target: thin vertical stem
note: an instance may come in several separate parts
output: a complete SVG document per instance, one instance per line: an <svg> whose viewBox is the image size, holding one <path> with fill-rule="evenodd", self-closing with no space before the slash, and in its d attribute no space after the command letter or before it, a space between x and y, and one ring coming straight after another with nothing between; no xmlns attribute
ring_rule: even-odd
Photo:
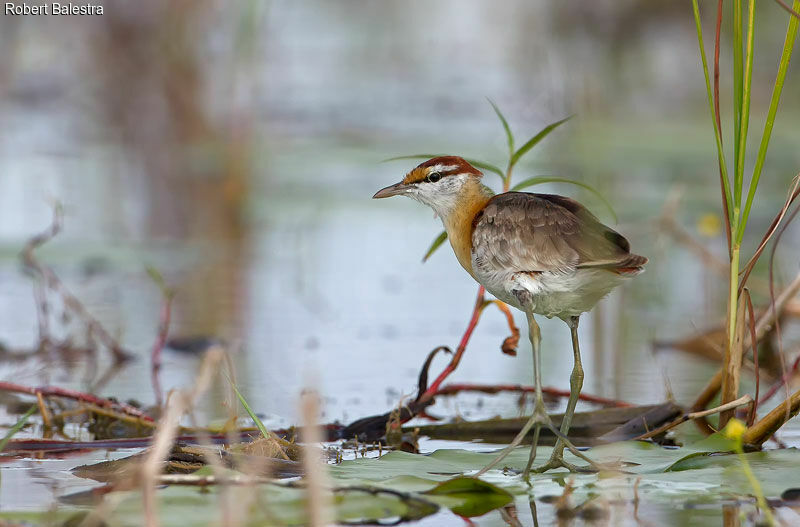
<svg viewBox="0 0 800 527"><path fill-rule="evenodd" d="M709 76L707 60L704 47L702 29L698 4L698 0L692 0L693 11L695 20L699 46L707 92L710 113L714 129L720 170L720 177L722 190L724 198L724 207L727 214L726 221L728 225L732 222L732 200L724 154L722 142L721 131L717 124L714 109L714 99Z"/></svg>

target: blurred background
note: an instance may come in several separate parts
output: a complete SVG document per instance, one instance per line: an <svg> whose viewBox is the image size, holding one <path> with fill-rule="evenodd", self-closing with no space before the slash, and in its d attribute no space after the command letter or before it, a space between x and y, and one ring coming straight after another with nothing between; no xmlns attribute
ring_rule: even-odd
<svg viewBox="0 0 800 527"><path fill-rule="evenodd" d="M713 360L653 345L676 340L720 322L725 306L725 280L697 248L724 259L715 150L690 4L665 1L530 2L526 1L277 1L145 0L105 3L102 17L0 16L0 340L4 353L0 377L29 385L52 384L80 389L94 387L101 368L81 358L23 354L37 345L38 325L32 279L24 274L17 256L29 238L49 227L55 202L65 206L65 231L37 253L136 359L105 382L100 393L153 404L148 357L158 330L162 293L145 270L152 265L177 292L169 335L213 337L229 341L243 393L272 426L295 424L298 395L304 386L316 385L325 398L325 421L346 421L387 410L415 390L417 373L428 351L440 345L456 346L471 313L477 287L445 246L423 265L420 258L442 227L426 208L409 200L371 201L374 191L400 179L416 161L381 162L388 157L423 152L449 153L505 165L505 135L486 98L498 103L521 143L551 122L574 114L517 167L515 181L535 175L565 176L594 186L615 206L619 229L651 261L646 273L613 294L581 322L588 393L645 404L674 397L689 402L717 367ZM744 252L750 253L781 204L800 163L798 61L791 68ZM529 347L525 338L516 359L499 353L508 329L499 311L487 310L453 381L484 383L531 383ZM787 16L772 2L760 2L750 144L758 143L782 42ZM545 384L567 389L571 360L567 327L559 321L543 322ZM517 415L514 397L441 401L434 413L470 416ZM167 351L161 377L165 390L193 382L199 357ZM775 278L781 283L797 274L798 229L789 229L782 242ZM576 197L612 226L613 220L593 195L568 184L534 188ZM81 347L91 338L60 314L56 297L51 331ZM206 410L212 418L226 415L217 402ZM499 190L499 178L487 173L486 183ZM731 67L722 60L723 87ZM730 93L723 91L723 109L730 106Z"/></svg>

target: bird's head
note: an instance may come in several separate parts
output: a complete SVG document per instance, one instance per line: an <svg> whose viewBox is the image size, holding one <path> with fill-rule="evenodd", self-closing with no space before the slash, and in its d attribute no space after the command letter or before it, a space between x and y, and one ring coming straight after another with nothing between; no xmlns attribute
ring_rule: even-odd
<svg viewBox="0 0 800 527"><path fill-rule="evenodd" d="M468 189L480 186L480 180L482 173L462 158L455 156L439 156L422 163L407 173L403 180L380 190L373 197L374 199L385 198L398 195L405 195L431 207L440 217L445 218L458 206L459 201Z"/></svg>

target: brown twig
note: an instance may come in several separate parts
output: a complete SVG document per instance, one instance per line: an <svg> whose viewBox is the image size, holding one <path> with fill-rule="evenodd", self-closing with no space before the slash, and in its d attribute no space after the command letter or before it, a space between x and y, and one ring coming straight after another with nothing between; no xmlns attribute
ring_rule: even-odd
<svg viewBox="0 0 800 527"><path fill-rule="evenodd" d="M472 391L490 394L494 394L505 391L527 393L532 393L535 391L534 387L518 385L491 385L465 384L449 384L439 389L433 396L451 396L464 391ZM581 393L578 399L588 402L617 407L629 407L634 406L629 403L622 401ZM560 397L570 397L570 391L558 389L550 387L543 387L542 392L548 395Z"/></svg>
<svg viewBox="0 0 800 527"><path fill-rule="evenodd" d="M690 420L703 418L716 413L720 413L726 411L730 411L736 408L750 404L754 400L748 395L744 395L738 399L711 409L695 412L687 413L670 422L635 438L635 440L642 440L651 438L659 435L673 428Z"/></svg>
<svg viewBox="0 0 800 527"><path fill-rule="evenodd" d="M45 403L43 396L41 392L36 392L36 396L39 409L43 422L45 428L47 429L51 428L51 421L50 416Z"/></svg>
<svg viewBox="0 0 800 527"><path fill-rule="evenodd" d="M116 362L124 362L133 356L125 351L116 339L111 336L97 319L92 316L85 307L64 285L54 271L37 260L34 254L34 250L53 238L61 231L63 223L62 207L56 204L53 220L49 228L43 232L31 238L25 246L21 254L22 259L26 267L38 275L44 284L52 290L60 295L63 300L65 306L75 313L86 325L88 330L99 338L111 353ZM46 323L40 320L40 331L47 331ZM38 304L45 307L43 299L39 299ZM47 314L46 308L42 315L46 318Z"/></svg>
<svg viewBox="0 0 800 527"><path fill-rule="evenodd" d="M754 425L746 430L743 439L744 444L757 445L759 446L766 441L776 432L790 419L796 415L800 410L800 389L789 396L786 400L771 411Z"/></svg>
<svg viewBox="0 0 800 527"><path fill-rule="evenodd" d="M152 417L147 415L137 408L127 404L99 397L95 395L64 388L51 386L35 387L30 387L14 383L4 381L0 381L0 391L27 394L35 396L38 394L48 397L59 397L76 400L81 402L93 404L104 408L117 409L124 413L141 419L145 421L153 421Z"/></svg>

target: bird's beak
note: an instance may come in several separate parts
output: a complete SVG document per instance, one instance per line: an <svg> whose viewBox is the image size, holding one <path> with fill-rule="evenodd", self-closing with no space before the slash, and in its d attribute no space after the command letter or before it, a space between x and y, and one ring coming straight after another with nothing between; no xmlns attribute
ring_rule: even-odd
<svg viewBox="0 0 800 527"><path fill-rule="evenodd" d="M393 185L384 188L375 193L373 199L385 198L406 193L411 187L411 185L405 184L402 181Z"/></svg>

